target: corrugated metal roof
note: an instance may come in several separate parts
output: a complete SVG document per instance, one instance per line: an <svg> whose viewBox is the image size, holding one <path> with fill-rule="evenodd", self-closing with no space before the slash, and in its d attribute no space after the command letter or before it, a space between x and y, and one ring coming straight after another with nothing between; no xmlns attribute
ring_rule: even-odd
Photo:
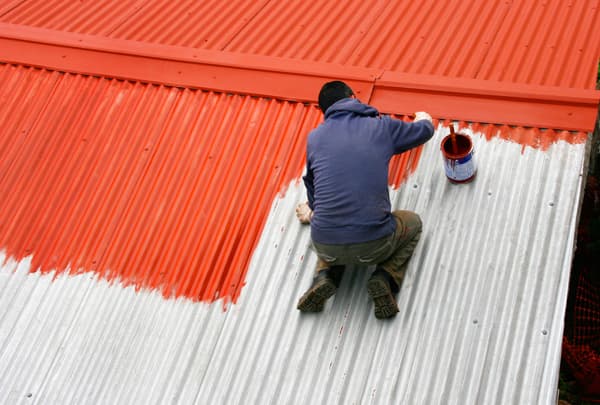
<svg viewBox="0 0 600 405"><path fill-rule="evenodd" d="M237 304L227 308L184 300L164 300L159 293L109 284L97 275L29 272L36 257L9 261L0 270L0 402L9 403L32 400L42 403L289 403L458 404L469 403L552 404L556 391L563 317L584 157L585 144L555 143L544 151L474 133L478 171L477 179L469 185L451 185L444 176L438 144L449 129L440 126L434 139L424 147L417 170L398 191L391 192L394 207L415 210L422 216L425 228L399 297L401 312L392 322L376 321L364 287L368 273L356 268L349 272L338 293L321 315L301 315L295 308L296 301L309 284L316 257L309 249L309 230L295 220L294 205L305 198L302 185L292 181L284 196L274 200Z"/></svg>
<svg viewBox="0 0 600 405"><path fill-rule="evenodd" d="M0 243L11 257L23 258L35 252L31 266L44 272L68 268L92 270L126 284L160 289L164 295L209 300L224 296L236 299L243 284L246 268L262 229L271 201L291 182L300 177L303 166L306 135L323 117L316 107L310 105L67 74L0 64L1 99L5 100L2 115L1 171L0 192L8 196L0 201ZM512 137L523 145L545 148L558 136L554 131L511 129L488 126L488 136ZM393 159L390 170L390 184L399 185L419 164L420 148ZM579 134L564 132L566 141L584 143Z"/></svg>
<svg viewBox="0 0 600 405"><path fill-rule="evenodd" d="M566 296L584 162L586 134L595 118L599 92L592 91L600 40L593 23L598 17L598 2L420 2L273 2L79 2L18 0L0 5L0 61L0 94L0 255L0 402L81 403L399 403L422 404L471 403L552 403L555 397ZM443 173L438 143L448 130L440 124L433 142L392 162L390 184L403 186L391 191L394 207L418 211L426 226L399 297L402 312L392 322L375 321L364 287L366 272L353 268L323 315L303 316L294 305L309 284L316 256L308 249L309 231L295 220L294 206L306 198L300 181L306 133L322 119L312 101L324 79L348 79L365 100L387 112L403 114L422 107L442 119L460 119L462 128L474 136L479 173L473 184L451 186Z"/></svg>
<svg viewBox="0 0 600 405"><path fill-rule="evenodd" d="M516 2L503 0L485 1L435 1L408 2L365 0L334 2L325 0L309 1L230 1L225 4L217 0L200 2L156 0L138 1L69 2L62 0L21 0L1 9L0 21L59 30L92 34L152 43L307 60L414 73L575 88L594 88L596 67L600 53L599 34L594 24L600 19L599 1L572 1L557 0Z"/></svg>
<svg viewBox="0 0 600 405"><path fill-rule="evenodd" d="M87 77L0 64L0 96L3 100L0 157L1 169L0 193L7 196L0 204L1 217L0 242L10 256L21 258L35 252L32 268L46 271L71 267L98 271L111 279L118 276L123 283L160 288L166 296L184 296L194 299L211 300L220 296L236 297L243 282L246 269L272 201L284 185L301 174L306 134L322 117L315 107L301 104Z"/></svg>
<svg viewBox="0 0 600 405"><path fill-rule="evenodd" d="M62 33L51 30L0 23L0 60L62 71L193 88L205 89L316 103L316 95L323 82L334 79L342 79L349 83L361 99L374 102L385 113L406 114L425 109L439 118L584 131L593 129L600 93L590 89L574 89L477 80L413 74L289 59L208 51L111 39L81 34Z"/></svg>

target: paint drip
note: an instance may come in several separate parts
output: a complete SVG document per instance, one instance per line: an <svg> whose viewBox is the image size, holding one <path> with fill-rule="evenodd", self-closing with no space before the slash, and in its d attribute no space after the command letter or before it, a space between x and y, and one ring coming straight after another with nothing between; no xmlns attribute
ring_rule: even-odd
<svg viewBox="0 0 600 405"><path fill-rule="evenodd" d="M472 181L476 174L476 168L473 156L474 152L473 148L473 144L469 136L461 133L455 133L451 126L451 134L442 139L441 146L441 151L443 156L445 173L448 179L453 183L466 183Z"/></svg>

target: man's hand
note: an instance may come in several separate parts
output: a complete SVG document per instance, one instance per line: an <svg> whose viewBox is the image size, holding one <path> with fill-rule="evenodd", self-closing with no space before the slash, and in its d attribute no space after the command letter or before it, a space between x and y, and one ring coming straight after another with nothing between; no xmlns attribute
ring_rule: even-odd
<svg viewBox="0 0 600 405"><path fill-rule="evenodd" d="M304 202L297 205L296 210L296 215L299 221L303 224L308 224L312 218L313 214L312 210L308 207L308 202Z"/></svg>
<svg viewBox="0 0 600 405"><path fill-rule="evenodd" d="M430 121L428 122L432 123L432 118L428 113L424 112L416 112L414 122L425 120Z"/></svg>

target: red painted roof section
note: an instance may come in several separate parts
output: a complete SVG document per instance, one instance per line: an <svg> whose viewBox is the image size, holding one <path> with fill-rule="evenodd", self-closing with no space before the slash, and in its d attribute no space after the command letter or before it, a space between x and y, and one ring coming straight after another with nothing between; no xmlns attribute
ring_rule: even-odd
<svg viewBox="0 0 600 405"><path fill-rule="evenodd" d="M222 0L197 1L143 0L105 0L93 2L57 0L17 0L0 7L0 21L15 24L150 43L335 64L347 66L367 67L407 73L584 89L594 88L600 45L597 23L600 19L599 1L552 0L536 1L490 0L486 1L466 0L383 1L379 0L348 0L340 3L323 0L262 1Z"/></svg>
<svg viewBox="0 0 600 405"><path fill-rule="evenodd" d="M97 78L5 65L0 65L0 99L5 100L0 116L3 123L0 139L0 218L0 244L11 257L22 258L33 253L33 268L45 271L70 267L72 271L95 270L110 278L143 287L160 288L166 296L184 296L194 299L212 300L220 296L236 297L243 282L246 268L273 200L278 192L302 171L306 134L322 118L315 107L294 103Z"/></svg>
<svg viewBox="0 0 600 405"><path fill-rule="evenodd" d="M468 121L488 137L497 136L541 149L556 141L584 142L596 119L599 96L594 89L600 42L598 1L489 1L405 2L383 1L164 1L148 0L77 2L61 0L16 0L0 4L0 143L0 205L0 248L16 259L33 254L33 270L97 271L106 277L143 288L161 289L165 296L207 300L224 297L235 301L243 285L246 269L275 196L302 174L306 133L320 122L322 116L314 104L318 90L325 80L340 79L349 82L362 99L389 113L407 114L419 109L430 111L435 118ZM390 183L397 186L417 166L420 149L394 159L390 171Z"/></svg>
<svg viewBox="0 0 600 405"><path fill-rule="evenodd" d="M536 1L514 4L508 1L395 2L391 1L307 2L242 1L212 2L126 1L80 2L23 0L6 5L0 18L3 41L1 60L54 68L60 70L199 88L313 102L322 81L331 78L355 79L367 87L370 100L384 112L406 114L424 108L439 118L584 131L591 131L597 114L598 92L594 91L600 45L600 33L593 27L599 16L598 2Z"/></svg>

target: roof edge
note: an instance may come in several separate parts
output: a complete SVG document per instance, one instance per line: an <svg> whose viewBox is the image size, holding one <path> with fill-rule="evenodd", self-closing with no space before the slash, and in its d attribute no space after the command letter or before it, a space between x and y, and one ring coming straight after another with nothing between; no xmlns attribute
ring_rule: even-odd
<svg viewBox="0 0 600 405"><path fill-rule="evenodd" d="M406 114L425 109L436 118L589 132L593 130L597 115L600 92L595 90L526 85L515 83L404 73L284 58L154 44L82 34L4 23L0 23L0 61L75 73L192 88L235 93L312 103L317 101L318 92L323 83L330 80L344 80L353 88L359 98L373 104L385 113Z"/></svg>

